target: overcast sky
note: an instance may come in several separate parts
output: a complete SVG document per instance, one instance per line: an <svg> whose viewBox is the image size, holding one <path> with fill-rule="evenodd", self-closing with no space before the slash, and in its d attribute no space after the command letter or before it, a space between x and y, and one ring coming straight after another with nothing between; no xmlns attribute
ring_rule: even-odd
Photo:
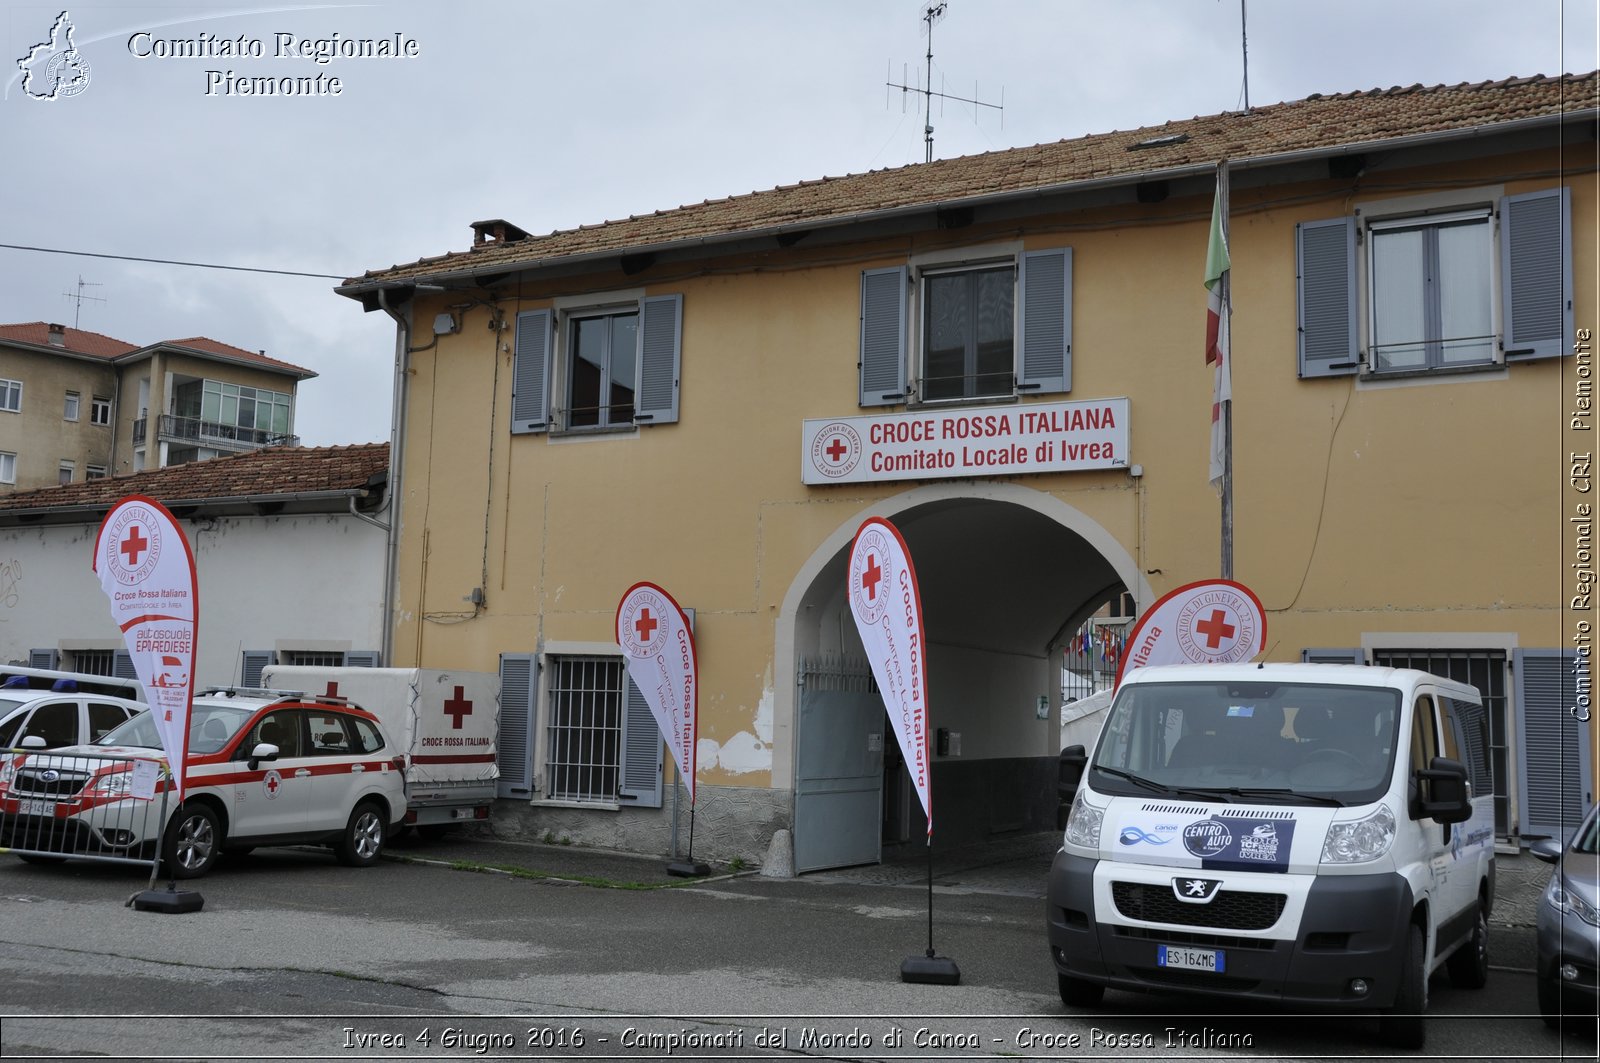
<svg viewBox="0 0 1600 1063"><path fill-rule="evenodd" d="M884 82L922 78L927 47L921 0L563 0L266 4L83 3L66 7L89 82L77 95L30 99L16 62L46 39L63 6L12 1L4 9L4 166L0 243L344 276L469 246L471 221L503 216L535 234L807 179L917 163L924 158L921 109ZM940 159L1237 109L1245 99L1238 0L952 0L932 32L934 88L1004 106L1004 111L935 103L935 153ZM141 345L200 334L310 368L320 375L301 386L295 428L308 446L387 440L394 326L332 292L332 281L0 249L0 322L61 321ZM1596 68L1596 0L1252 0L1248 5L1248 101L1257 105L1340 91L1587 71ZM414 41L409 57L315 60L278 56L279 36ZM341 93L290 98L228 94L228 71L238 78L339 78ZM262 56L177 57L171 50L241 37L261 44Z"/></svg>

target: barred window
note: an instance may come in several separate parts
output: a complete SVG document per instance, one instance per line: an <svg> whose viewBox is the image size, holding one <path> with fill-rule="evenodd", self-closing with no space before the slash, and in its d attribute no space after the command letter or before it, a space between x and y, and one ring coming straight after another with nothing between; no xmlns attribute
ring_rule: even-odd
<svg viewBox="0 0 1600 1063"><path fill-rule="evenodd" d="M617 800L626 667L619 657L554 657L550 662L545 795L552 799L585 802L609 802Z"/></svg>

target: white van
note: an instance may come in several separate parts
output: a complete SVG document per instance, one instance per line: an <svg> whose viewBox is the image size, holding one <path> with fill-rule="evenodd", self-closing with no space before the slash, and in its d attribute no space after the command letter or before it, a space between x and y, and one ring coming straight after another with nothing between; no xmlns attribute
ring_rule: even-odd
<svg viewBox="0 0 1600 1063"><path fill-rule="evenodd" d="M1063 1003L1091 1007L1108 987L1171 990L1379 1012L1384 1039L1399 1047L1421 1047L1429 975L1445 964L1455 985L1480 988L1487 979L1487 923L1494 892L1494 817L1488 720L1475 688L1417 671L1341 665L1210 665L1139 668L1123 679L1091 757L1080 746L1063 752L1063 788L1074 792L1063 843L1049 875L1047 929Z"/></svg>

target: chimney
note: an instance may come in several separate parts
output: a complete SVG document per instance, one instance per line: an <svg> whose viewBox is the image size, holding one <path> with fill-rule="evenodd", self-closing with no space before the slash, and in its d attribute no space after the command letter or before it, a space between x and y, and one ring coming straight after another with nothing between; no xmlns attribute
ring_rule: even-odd
<svg viewBox="0 0 1600 1063"><path fill-rule="evenodd" d="M65 336L65 329L63 325L54 323L48 324L48 341L50 345L61 347L66 347Z"/></svg>

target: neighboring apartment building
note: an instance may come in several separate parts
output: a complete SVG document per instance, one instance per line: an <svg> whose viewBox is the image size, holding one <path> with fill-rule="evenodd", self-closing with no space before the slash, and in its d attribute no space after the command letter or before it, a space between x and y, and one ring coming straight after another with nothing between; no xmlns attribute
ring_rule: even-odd
<svg viewBox="0 0 1600 1063"><path fill-rule="evenodd" d="M263 667L271 663L378 665L385 622L385 546L388 536L387 443L323 448L276 447L130 475L0 496L0 661L132 677L131 664L92 565L92 550L101 520L117 501L133 493L157 499L172 511L191 546L198 572L200 619L195 672L200 683L255 685Z"/></svg>
<svg viewBox="0 0 1600 1063"><path fill-rule="evenodd" d="M925 611L936 818L942 843L1054 825L1062 659L1086 620L1126 595L1140 612L1171 588L1219 574L1218 498L1207 482L1212 379L1204 360L1204 267L1219 161L1231 178L1235 573L1266 605L1266 657L1414 665L1474 682L1488 705L1497 837L1503 847L1569 829L1594 797L1594 730L1587 717L1592 537L1586 514L1597 276L1596 74L1333 95L1031 147L798 184L537 237L503 221L477 223L471 248L354 277L339 292L396 318L401 420L392 489L403 502L392 642L394 664L502 671L502 793L523 802L534 825L581 840L661 852L683 824L653 725L628 687L613 630L616 603L635 580L656 581L693 612L700 678L699 841L707 854L760 859L776 829L791 828L800 870L877 861L886 845L920 844L922 819L866 671L845 596L847 550L865 516L890 516L909 542Z"/></svg>
<svg viewBox="0 0 1600 1063"><path fill-rule="evenodd" d="M167 466L296 441L293 429L297 383L317 374L297 366L203 337L166 341L141 347L95 333L44 322L0 325L0 494Z"/></svg>

